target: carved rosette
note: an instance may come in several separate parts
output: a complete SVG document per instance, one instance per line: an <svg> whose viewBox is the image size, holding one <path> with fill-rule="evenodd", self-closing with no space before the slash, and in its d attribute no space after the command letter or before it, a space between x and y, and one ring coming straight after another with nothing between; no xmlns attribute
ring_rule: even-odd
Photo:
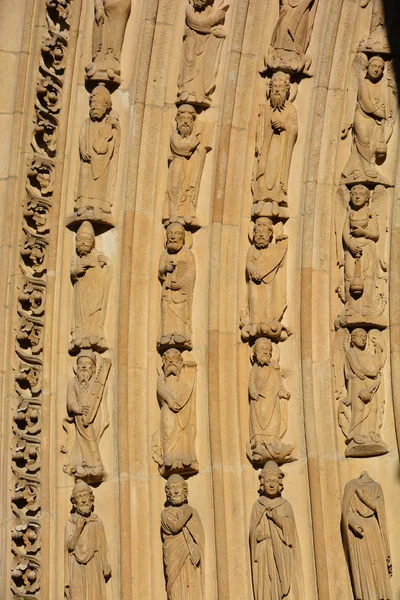
<svg viewBox="0 0 400 600"><path fill-rule="evenodd" d="M41 407L43 352L43 332L45 317L45 306L47 261L53 193L56 145L58 132L65 64L68 42L72 0L46 0L47 33L42 43L39 67L39 78L36 91L34 126L31 143L33 155L28 164L25 200L21 230L20 270L19 289L17 305L15 386L16 396L13 419L12 454L12 469L14 477L11 499L12 510L16 518L12 524L11 537L14 558L11 575L11 591L20 599L40 599L41 561L41 431L42 414Z"/></svg>

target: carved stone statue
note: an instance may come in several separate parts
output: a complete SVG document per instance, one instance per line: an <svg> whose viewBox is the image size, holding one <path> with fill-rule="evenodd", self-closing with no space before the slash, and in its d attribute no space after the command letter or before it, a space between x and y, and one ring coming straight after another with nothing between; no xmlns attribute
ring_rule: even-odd
<svg viewBox="0 0 400 600"><path fill-rule="evenodd" d="M186 23L180 72L178 80L178 100L207 107L211 104L211 95L215 89L223 41L226 35L223 25L229 4L223 4L223 0L190 0L186 10Z"/></svg>
<svg viewBox="0 0 400 600"><path fill-rule="evenodd" d="M196 224L196 210L200 185L206 154L209 149L203 146L201 142L201 132L195 129L197 115L196 111L191 105L185 104L178 108L176 119L177 128L172 134L170 140L171 155L169 161L168 179L163 222L168 222L177 218L185 224Z"/></svg>
<svg viewBox="0 0 400 600"><path fill-rule="evenodd" d="M185 229L180 223L173 223L166 228L166 248L161 255L159 266L159 277L162 283L161 306L161 326L158 347L175 346L190 349L192 348L192 303L196 272L194 253L185 244Z"/></svg>
<svg viewBox="0 0 400 600"><path fill-rule="evenodd" d="M282 600L287 599L300 600L304 599L301 554L293 510L291 504L281 496L283 473L275 462L269 460L260 473L260 497L253 506L250 523L250 550L254 600Z"/></svg>
<svg viewBox="0 0 400 600"><path fill-rule="evenodd" d="M101 84L92 91L89 101L90 108L89 113L89 118L84 121L80 132L79 145L81 163L80 168L77 194L74 207L75 215L75 220L109 221L111 217L111 209L113 202L116 169L120 140L120 127L117 113L112 110L112 102L110 92Z"/></svg>
<svg viewBox="0 0 400 600"><path fill-rule="evenodd" d="M395 598L391 589L390 578L392 574L392 568L383 492L381 486L369 476L364 470L359 477L348 482L345 487L342 508L342 536L352 582L354 598L364 600L391 600Z"/></svg>
<svg viewBox="0 0 400 600"><path fill-rule="evenodd" d="M99 449L99 442L109 424L109 416L104 397L104 391L111 365L111 360L102 357L97 371L96 370L96 354L90 350L84 350L77 356L75 371L75 377L69 381L67 389L67 409L69 417L64 420L63 427L68 432L68 424L73 424L74 430L72 449L63 446L62 450L67 456L69 461L64 467L64 471L78 479L82 479L89 483L94 483L104 480L105 472Z"/></svg>
<svg viewBox="0 0 400 600"><path fill-rule="evenodd" d="M111 269L108 258L95 248L95 237L93 227L88 220L81 224L76 236L76 253L72 259L70 274L74 289L74 294L72 338L69 350L72 354L83 348L92 348L99 351L104 351L108 347L105 339L104 328L108 298L111 280Z"/></svg>
<svg viewBox="0 0 400 600"><path fill-rule="evenodd" d="M282 72L276 72L271 78L267 95L267 103L260 106L257 127L255 158L252 184L253 202L275 202L280 205L287 206L288 180L293 151L297 138L298 131L297 110L289 100L290 88L290 76Z"/></svg>
<svg viewBox="0 0 400 600"><path fill-rule="evenodd" d="M108 82L109 81L118 84L121 82L121 55L126 26L131 10L131 0L94 0L94 18L92 44L92 63L86 67L86 77L91 80Z"/></svg>
<svg viewBox="0 0 400 600"><path fill-rule="evenodd" d="M372 56L367 63L367 69L365 77L360 79L358 87L356 107L352 124L344 128L344 137L351 127L353 131L353 138L351 154L343 172L344 181L378 182L379 174L376 166L381 164L385 161L387 154L387 144L392 134L397 111L395 93L395 84L391 77L385 76L385 62L381 56Z"/></svg>
<svg viewBox="0 0 400 600"><path fill-rule="evenodd" d="M266 460L273 460L279 463L287 462L294 459L290 456L295 446L282 443L282 439L287 429L287 402L290 398L290 394L284 387L279 364L272 359L272 342L266 338L258 338L254 344L253 350L254 354L254 363L251 369L249 381L250 421L250 435L248 455L252 462L265 464Z"/></svg>
<svg viewBox="0 0 400 600"><path fill-rule="evenodd" d="M203 526L197 511L187 503L188 485L181 476L176 474L170 476L165 486L166 496L166 506L161 515L161 529L163 545L163 552L166 582L167 600L204 600L204 561L205 539Z"/></svg>
<svg viewBox="0 0 400 600"><path fill-rule="evenodd" d="M309 74L309 69L311 65L311 57L306 52L310 42L318 0L280 0L280 14L272 36L271 43L268 53L265 60L266 67L273 70L281 70L293 74L302 73Z"/></svg>
<svg viewBox="0 0 400 600"><path fill-rule="evenodd" d="M274 231L272 220L266 217L258 217L255 222L254 229L253 244L249 249L246 262L246 270L248 281L248 301L249 323L243 327L241 336L245 339L263 336L279 340L287 332L281 323L282 318L287 306L286 301L286 283L285 260L288 244L287 238L282 235L276 237L276 243L272 242Z"/></svg>
<svg viewBox="0 0 400 600"><path fill-rule="evenodd" d="M379 52L390 53L390 47L385 25L385 10L383 0L361 0L360 4L362 8L366 8L370 4L372 4L372 11L369 35L360 42L359 51L372 52Z"/></svg>
<svg viewBox="0 0 400 600"><path fill-rule="evenodd" d="M107 600L106 583L111 576L111 567L109 561L107 543L103 524L97 515L93 513L94 505L94 496L90 487L84 482L78 482L73 488L71 498L72 507L71 514L65 529L65 579L64 596L66 600Z"/></svg>
<svg viewBox="0 0 400 600"><path fill-rule="evenodd" d="M160 474L164 475L175 472L192 473L198 471L198 466L195 449L196 427L195 387L196 381L196 362L185 362L181 352L175 348L170 348L164 352L162 357L163 363L163 372L159 376L157 382L157 397L161 409L160 428L153 437L153 457L159 465Z"/></svg>
<svg viewBox="0 0 400 600"><path fill-rule="evenodd" d="M382 387L382 372L386 358L386 354L380 332L376 330L370 330L369 335L365 329L356 328L351 332L349 344L346 335L340 335L344 330L337 332L338 338L335 342L334 361L336 393L339 403L338 416L339 424L347 440L347 448L345 453L346 457L356 457L377 456L388 452L387 446L380 436L384 410L384 393ZM368 346L372 346L375 351L372 355Z"/></svg>

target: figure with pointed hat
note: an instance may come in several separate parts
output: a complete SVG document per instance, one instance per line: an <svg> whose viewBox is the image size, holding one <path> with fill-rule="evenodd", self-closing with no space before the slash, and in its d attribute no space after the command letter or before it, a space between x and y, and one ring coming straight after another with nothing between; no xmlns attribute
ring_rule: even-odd
<svg viewBox="0 0 400 600"><path fill-rule="evenodd" d="M250 523L250 547L254 600L261 600L304 600L303 590L302 563L299 542L293 510L288 501L280 495L283 488L282 482L284 474L274 461L268 461L260 473L260 497L253 506Z"/></svg>
<svg viewBox="0 0 400 600"><path fill-rule="evenodd" d="M99 517L94 513L94 496L91 488L85 482L79 481L73 488L71 496L72 511L65 528L65 572L64 597L68 600L107 600L106 583L111 576L111 568L109 560L107 543L103 524Z"/></svg>
<svg viewBox="0 0 400 600"><path fill-rule="evenodd" d="M84 221L79 228L76 237L76 251L71 264L71 280L74 286L72 338L69 350L73 354L84 348L91 348L101 352L107 349L104 331L104 327L111 277L111 269L108 258L95 248L95 236L92 224L88 221Z"/></svg>

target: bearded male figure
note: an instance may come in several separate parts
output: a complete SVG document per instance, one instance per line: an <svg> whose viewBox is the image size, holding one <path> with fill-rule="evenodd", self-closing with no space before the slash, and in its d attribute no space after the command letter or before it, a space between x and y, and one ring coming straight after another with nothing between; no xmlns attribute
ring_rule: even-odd
<svg viewBox="0 0 400 600"><path fill-rule="evenodd" d="M75 432L74 439L71 451L63 446L62 450L69 456L70 462L64 466L64 471L73 476L90 483L102 481L105 475L105 469L100 455L99 444L101 438L109 424L109 418L108 411L103 398L105 386L112 362L107 359L102 359L98 370L96 373L96 355L90 350L84 350L77 356L75 371L75 377L69 381L67 388L67 409L69 417L64 420L64 430L68 429L67 424L73 424Z"/></svg>
<svg viewBox="0 0 400 600"><path fill-rule="evenodd" d="M178 107L176 118L177 130L172 133L170 141L171 152L166 197L166 207L164 221L177 217L182 217L185 222L192 223L196 218L196 211L200 184L207 150L201 143L201 133L195 131L195 126L197 115L196 111L191 105L185 104Z"/></svg>
<svg viewBox="0 0 400 600"><path fill-rule="evenodd" d="M126 26L131 10L131 0L94 0L94 18L92 42L92 63L86 67L86 74L87 78L99 81L111 81L119 84L121 80L121 55Z"/></svg>
<svg viewBox="0 0 400 600"><path fill-rule="evenodd" d="M65 529L65 558L64 573L65 577L64 596L66 600L107 600L106 583L111 576L111 568L108 556L108 548L103 523L94 512L94 496L90 487L84 482L78 482L73 488L71 496L72 510Z"/></svg>
<svg viewBox="0 0 400 600"><path fill-rule="evenodd" d="M287 402L290 398L290 394L284 387L279 364L272 359L272 342L266 338L258 338L253 346L254 362L250 374L249 382L250 422L249 458L256 463L264 463L271 459L279 463L286 462L294 459L290 456L295 446L283 444L282 439L287 429Z"/></svg>
<svg viewBox="0 0 400 600"><path fill-rule="evenodd" d="M109 259L102 253L95 248L95 236L93 227L88 220L81 224L76 236L76 253L72 259L70 272L71 280L74 286L73 307L72 339L69 349L72 354L83 348L91 348L102 352L108 347L105 337L104 328L111 278L111 268L108 263Z"/></svg>
<svg viewBox="0 0 400 600"><path fill-rule="evenodd" d="M166 506L161 515L161 530L163 546L163 553L166 582L167 600L204 600L204 561L205 539L203 526L197 511L187 503L188 485L180 475L171 475L168 479L165 487L166 495Z"/></svg>
<svg viewBox="0 0 400 600"><path fill-rule="evenodd" d="M163 372L159 376L157 382L157 397L161 409L160 422L160 431L156 432L158 445L157 453L153 450L153 456L158 463L161 475L173 472L198 472L198 465L195 450L196 426L195 397L196 363L186 363L180 351L174 348L170 348L164 352L162 357L163 363Z"/></svg>
<svg viewBox="0 0 400 600"><path fill-rule="evenodd" d="M282 327L280 322L286 309L286 274L284 265L288 244L287 238L281 236L272 244L273 232L273 222L267 217L258 217L255 222L253 240L253 245L249 248L246 261L246 270L248 281L248 296L249 324L246 329L247 336L256 337L261 334L272 338L279 337Z"/></svg>
<svg viewBox="0 0 400 600"><path fill-rule="evenodd" d="M178 80L178 101L187 102L207 107L211 104L211 95L215 89L222 45L224 39L226 35L223 25L229 4L221 6L221 0L190 0L186 10L186 23L180 72Z"/></svg>
<svg viewBox="0 0 400 600"><path fill-rule="evenodd" d="M192 307L193 295L196 273L195 260L193 252L185 246L185 228L177 222L168 226L166 230L166 248L161 255L159 265L159 278L162 283L161 304L161 322L158 346L163 347L170 345L190 349L192 348Z"/></svg>
<svg viewBox="0 0 400 600"><path fill-rule="evenodd" d="M250 550L252 574L254 600L303 600L304 596L301 557L299 542L292 506L281 496L283 473L275 462L268 461L259 475L260 485L260 497L253 506L250 522Z"/></svg>
<svg viewBox="0 0 400 600"><path fill-rule="evenodd" d="M117 114L112 109L112 102L110 92L101 84L92 91L89 100L89 118L85 120L82 126L79 139L79 147L81 160L77 193L74 210L77 216L82 219L86 217L92 220L105 220L110 215L113 202L113 191L120 140L120 127Z"/></svg>
<svg viewBox="0 0 400 600"><path fill-rule="evenodd" d="M287 206L288 182L293 150L297 139L298 129L297 112L293 104L289 101L290 87L290 76L282 72L276 72L271 78L267 98L269 102L265 105L261 105L258 119L256 141L255 161L252 184L253 202L267 201L276 203L283 206Z"/></svg>

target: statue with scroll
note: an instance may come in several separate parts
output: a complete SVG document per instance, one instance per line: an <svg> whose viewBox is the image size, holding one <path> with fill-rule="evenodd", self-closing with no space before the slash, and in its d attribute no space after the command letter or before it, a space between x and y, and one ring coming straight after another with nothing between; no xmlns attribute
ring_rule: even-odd
<svg viewBox="0 0 400 600"><path fill-rule="evenodd" d="M257 217L254 226L253 243L248 251L246 262L246 271L248 283L248 324L242 328L242 337L245 339L263 336L275 340L284 339L286 330L281 322L287 306L286 297L286 278L285 261L288 245L287 237L282 234L277 235L273 244L274 228L272 220L267 217Z"/></svg>
<svg viewBox="0 0 400 600"><path fill-rule="evenodd" d="M394 77L389 73L385 73L385 61L380 55L373 56L368 60L365 54L356 55L351 76L348 95L348 102L355 101L355 94L352 90L358 82L358 89L356 93L356 109L352 108L354 116L347 117L348 121L342 129L342 138L346 137L349 130L352 129L353 134L351 154L343 172L343 182L378 182L385 183L376 168L386 160L387 154L387 145L392 135L397 113L397 103Z"/></svg>
<svg viewBox="0 0 400 600"><path fill-rule="evenodd" d="M85 482L79 481L73 488L71 496L72 511L65 528L65 573L64 596L65 600L107 600L106 584L112 573L108 553L108 548L103 523L94 511L94 495L91 488Z"/></svg>
<svg viewBox="0 0 400 600"><path fill-rule="evenodd" d="M341 521L342 537L352 583L354 598L364 600L393 600L395 597L392 592L390 580L392 573L392 566L385 506L383 492L380 484L372 479L364 470L359 477L348 482L345 487L342 505L342 517Z"/></svg>
<svg viewBox="0 0 400 600"><path fill-rule="evenodd" d="M70 272L71 280L74 286L72 339L69 349L72 354L83 348L90 348L102 352L108 348L105 338L104 327L109 292L111 281L111 268L108 258L101 252L95 248L95 236L93 227L89 221L85 221L80 225L76 237L76 252L72 259Z"/></svg>
<svg viewBox="0 0 400 600"><path fill-rule="evenodd" d="M96 370L96 354L90 350L82 350L76 359L75 377L69 381L67 388L67 404L68 418L64 419L63 428L69 434L70 425L73 425L74 431L72 447L63 446L62 451L68 456L68 462L64 467L64 471L77 479L81 479L89 483L101 482L104 478L105 472L99 449L99 443L109 423L109 416L104 395L105 388L112 361L106 358L100 358L98 368Z"/></svg>
<svg viewBox="0 0 400 600"><path fill-rule="evenodd" d="M366 52L375 52L390 53L390 47L385 24L385 10L383 0L360 0L360 7L365 8L372 3L372 10L369 34L366 39L361 40L359 48L359 51Z"/></svg>
<svg viewBox="0 0 400 600"><path fill-rule="evenodd" d="M161 318L160 333L158 343L159 348L174 346L188 349L192 349L192 306L196 272L194 253L185 245L185 229L180 223L171 223L166 230L166 248L161 255L159 265L159 278L162 283L161 304Z"/></svg>
<svg viewBox="0 0 400 600"><path fill-rule="evenodd" d="M268 53L265 59L265 67L275 71L281 70L291 74L299 74L303 73L308 75L312 60L310 56L306 54L309 45L314 24L316 9L317 11L318 0L280 0L280 10L279 17L272 36L271 43Z"/></svg>
<svg viewBox="0 0 400 600"><path fill-rule="evenodd" d="M167 600L204 600L204 561L205 539L203 526L197 511L187 503L188 491L188 484L180 475L174 474L169 477L165 486L166 498L166 506L161 515L161 531L163 546L164 569L166 581Z"/></svg>
<svg viewBox="0 0 400 600"><path fill-rule="evenodd" d="M382 373L386 358L386 353L381 333L377 329L372 329L368 332L361 328L354 328L349 335L345 329L339 330L336 334L334 345L334 367L336 396L339 401L338 416L339 424L346 438L347 447L345 453L346 457L362 457L383 455L388 452L388 448L381 436L381 432L384 410L384 394L382 378Z"/></svg>
<svg viewBox="0 0 400 600"><path fill-rule="evenodd" d="M198 465L195 448L196 430L196 408L195 404L196 362L185 361L180 351L175 348L168 348L162 356L163 365L162 372L159 376L157 382L157 396L161 411L160 420L160 429L153 435L153 457L158 464L161 475L170 474L174 472L183 473L198 473Z"/></svg>
<svg viewBox="0 0 400 600"><path fill-rule="evenodd" d="M304 596L301 553L293 509L289 502L281 496L283 486L282 482L284 474L275 462L269 460L259 474L260 485L259 498L253 506L250 522L250 552L254 600L303 600Z"/></svg>
<svg viewBox="0 0 400 600"><path fill-rule="evenodd" d="M94 17L92 41L92 63L86 67L86 76L88 80L111 82L118 85L121 81L121 58L122 48L127 22L129 18L131 10L131 0L94 0Z"/></svg>
<svg viewBox="0 0 400 600"><path fill-rule="evenodd" d="M344 304L344 308L338 319L341 326L345 326L349 324L375 324L381 326L385 324L385 320L382 314L386 305L385 294L383 283L387 269L387 265L382 256L384 252L384 239L380 239L380 229L385 231L385 220L386 202L381 202L386 196L386 189L381 185L375 187L373 194L365 185L357 184L351 187L349 195L349 203L346 208L338 201L337 212L337 236L341 227L340 211L346 211L343 223L341 245L338 244L338 265L344 268L344 285L340 284L337 290ZM347 196L348 191L344 187L345 195L341 194L343 201ZM380 228L379 214L381 214L383 226Z"/></svg>
<svg viewBox="0 0 400 600"><path fill-rule="evenodd" d="M201 144L201 131L196 130L197 112L190 104L183 104L178 108L176 118L176 130L172 134L170 140L171 155L169 161L168 179L163 222L168 222L175 219L189 225L197 223L196 212L199 191L206 155L210 148Z"/></svg>
<svg viewBox="0 0 400 600"><path fill-rule="evenodd" d="M92 91L89 101L89 118L85 120L82 126L79 139L80 163L78 186L74 209L76 221L88 219L92 221L107 222L111 220L111 209L113 202L113 198L121 132L117 113L112 110L112 102L110 93L101 83Z"/></svg>
<svg viewBox="0 0 400 600"><path fill-rule="evenodd" d="M223 4L224 0L190 0L186 10L186 22L180 71L178 82L178 101L206 107L211 106L211 96L215 89L223 41L226 36L224 25L226 13L230 4Z"/></svg>
<svg viewBox="0 0 400 600"><path fill-rule="evenodd" d="M271 77L267 94L267 103L260 106L260 111L258 116L256 140L255 159L252 184L253 202L275 202L279 205L287 206L287 201L289 174L293 151L298 136L298 124L296 107L289 101L290 89L290 76L282 72L277 72Z"/></svg>
<svg viewBox="0 0 400 600"><path fill-rule="evenodd" d="M272 342L267 338L258 338L253 345L254 361L250 373L248 392L250 404L250 438L248 446L248 456L253 463L264 464L269 460L273 460L280 464L294 460L291 455L294 449L293 445L283 444L282 439L287 429L287 403L290 398L290 394L284 386L279 363L272 359Z"/></svg>

